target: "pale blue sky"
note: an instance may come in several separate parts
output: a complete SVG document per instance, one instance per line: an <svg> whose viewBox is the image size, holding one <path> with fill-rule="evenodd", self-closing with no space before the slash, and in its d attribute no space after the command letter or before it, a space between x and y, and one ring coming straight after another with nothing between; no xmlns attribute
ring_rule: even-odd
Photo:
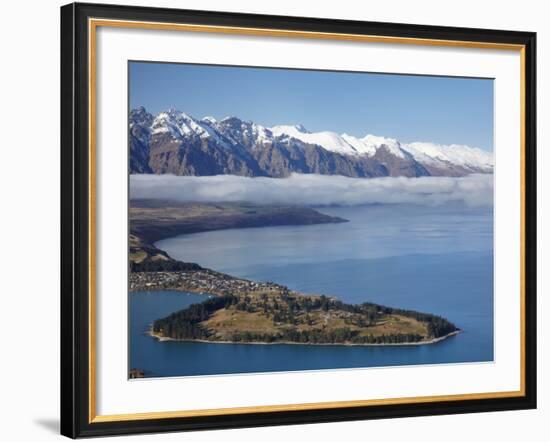
<svg viewBox="0 0 550 442"><path fill-rule="evenodd" d="M361 137L368 133L397 139L403 142L428 141L446 144L465 144L489 150L493 150L493 81L489 79L471 79L438 77L277 69L138 62L129 62L130 85L129 98L131 108L142 106L154 114L172 107L198 118L212 116L218 119L231 115L269 127L278 124L301 124L311 131L329 130Z"/></svg>

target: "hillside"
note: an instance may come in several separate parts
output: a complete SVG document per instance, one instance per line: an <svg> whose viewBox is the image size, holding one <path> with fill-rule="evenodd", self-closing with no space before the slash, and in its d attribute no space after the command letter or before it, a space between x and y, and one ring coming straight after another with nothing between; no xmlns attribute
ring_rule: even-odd
<svg viewBox="0 0 550 442"><path fill-rule="evenodd" d="M189 203L161 200L131 200L129 213L130 225L129 245L130 266L131 272L157 271L198 270L200 266L193 263L183 263L175 260L152 244L158 240L184 234L224 229L289 225L304 225L347 222L347 220L327 215L310 208L290 205L263 205L244 203Z"/></svg>
<svg viewBox="0 0 550 442"><path fill-rule="evenodd" d="M177 235L233 228L258 227L288 225L304 225L347 222L344 219L323 214L311 208L291 205L262 205L250 203L194 203L160 200L130 200L130 232L149 243Z"/></svg>

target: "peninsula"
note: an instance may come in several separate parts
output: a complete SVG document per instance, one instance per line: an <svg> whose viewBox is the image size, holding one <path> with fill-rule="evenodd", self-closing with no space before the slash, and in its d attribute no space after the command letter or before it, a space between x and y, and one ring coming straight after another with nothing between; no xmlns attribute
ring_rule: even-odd
<svg viewBox="0 0 550 442"><path fill-rule="evenodd" d="M225 276L220 284L223 291L237 293L212 296L207 300L155 321L150 330L151 335L162 340L193 340L213 342L331 344L364 345L432 343L458 332L457 327L443 318L434 315L392 308L370 303L356 305L346 304L335 298L321 295L305 295L273 283L257 283L238 279L232 280ZM210 278L209 283L213 282L217 278ZM232 285L237 290L231 291Z"/></svg>
<svg viewBox="0 0 550 442"><path fill-rule="evenodd" d="M173 259L152 244L157 241L178 235L225 229L293 225L304 225L338 223L346 223L345 219L324 214L311 208L291 205L262 205L247 203L188 203L166 200L139 199L130 201L130 236L129 240L130 256L130 267L132 272L138 271L187 270L201 268L196 264L185 264Z"/></svg>
<svg viewBox="0 0 550 442"><path fill-rule="evenodd" d="M154 241L179 234L238 227L258 227L263 225L308 224L342 222L346 220L325 215L312 209L290 206L263 206L243 204L210 204L165 202L140 200L132 203L130 213L130 291L165 290L177 290L208 295L208 299L153 322L150 335L160 340L200 341L218 343L253 343L272 344L285 343L308 344L381 345L429 344L461 332L454 324L439 316L367 303L356 305L346 304L334 297L297 292L274 282L258 282L236 277L205 268L196 263L179 262L153 245Z"/></svg>

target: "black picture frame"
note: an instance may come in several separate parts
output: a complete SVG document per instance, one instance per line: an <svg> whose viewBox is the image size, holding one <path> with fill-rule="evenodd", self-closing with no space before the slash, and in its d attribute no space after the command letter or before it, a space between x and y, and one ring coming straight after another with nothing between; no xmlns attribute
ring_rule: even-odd
<svg viewBox="0 0 550 442"><path fill-rule="evenodd" d="M536 408L536 124L536 33L526 32L321 19L173 9L72 3L61 7L61 434L72 438L124 434L229 428L433 415ZM94 421L90 417L91 398L90 393L90 245L88 236L90 217L89 153L87 149L89 138L89 31L88 18L98 18L167 23L178 23L263 29L273 29L322 33L334 33L452 41L522 45L524 53L524 279L524 395L519 396L330 408L307 410L259 412L211 416L148 418L136 420Z"/></svg>

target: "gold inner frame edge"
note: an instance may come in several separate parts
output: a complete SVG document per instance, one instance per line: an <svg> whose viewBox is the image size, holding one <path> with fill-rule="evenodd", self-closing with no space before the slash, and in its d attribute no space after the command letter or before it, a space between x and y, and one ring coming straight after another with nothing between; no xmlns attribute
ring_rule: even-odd
<svg viewBox="0 0 550 442"><path fill-rule="evenodd" d="M88 417L89 423L98 423L124 421L246 414L248 413L315 410L383 405L410 404L433 402L509 398L525 396L525 330L525 296L525 134L526 125L525 118L526 85L525 76L525 45L500 43L384 36L256 28L151 22L88 18L88 42L89 130L89 229L88 233L89 245L89 370L89 408ZM100 415L96 415L96 286L95 282L96 266L96 121L96 32L99 26L106 27L195 32L276 37L283 37L396 44L409 44L423 46L438 46L519 51L520 55L520 209L520 336L520 390L512 391L378 399L238 407L230 408L186 410Z"/></svg>

